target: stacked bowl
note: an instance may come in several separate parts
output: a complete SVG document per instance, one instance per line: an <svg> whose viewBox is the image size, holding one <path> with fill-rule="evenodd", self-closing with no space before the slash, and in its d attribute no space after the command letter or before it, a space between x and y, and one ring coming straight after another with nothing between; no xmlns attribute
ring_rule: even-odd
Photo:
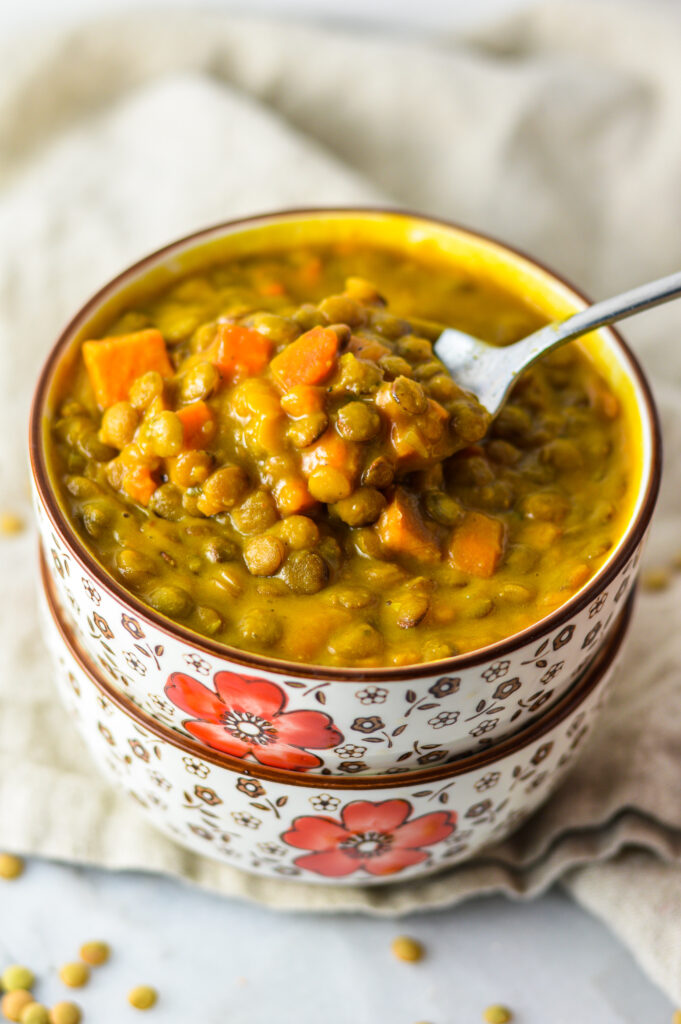
<svg viewBox="0 0 681 1024"><path fill-rule="evenodd" d="M109 308L124 308L126 295L163 285L219 258L350 236L410 253L426 243L438 247L452 261L522 290L548 318L582 309L586 301L565 283L529 259L482 236L433 220L390 212L317 210L274 214L212 228L168 246L125 271L93 298L64 330L43 368L33 407L30 436L35 502L42 543L42 589L45 631L63 701L104 774L134 797L152 822L188 848L261 874L294 876L305 882L364 884L413 878L455 863L504 838L542 802L563 777L601 709L628 624L639 559L659 486L659 432L652 398L637 363L615 331L602 330L583 343L620 402L633 437L632 500L620 538L598 571L570 598L534 624L482 649L420 664L347 668L285 661L218 643L164 616L122 586L92 555L71 523L51 470L48 427L54 412L56 384Z"/></svg>

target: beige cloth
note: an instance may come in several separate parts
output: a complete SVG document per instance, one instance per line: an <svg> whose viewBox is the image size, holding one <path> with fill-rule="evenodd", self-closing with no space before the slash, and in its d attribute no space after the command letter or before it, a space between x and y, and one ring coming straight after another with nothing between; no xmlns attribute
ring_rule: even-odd
<svg viewBox="0 0 681 1024"><path fill-rule="evenodd" d="M681 257L681 20L673 13L566 0L496 26L478 39L441 36L431 44L218 17L168 14L114 21L5 47L0 62L0 489L1 504L30 517L23 441L29 398L37 369L58 328L88 294L131 259L200 225L277 206L389 201L461 220L534 252L598 296L675 269ZM627 942L652 977L681 1002L681 865L681 803L677 795L681 755L681 583L658 595L642 594L614 701L578 767L553 800L511 840L469 865L422 883L375 890L336 890L258 880L184 852L149 829L130 805L83 768L82 753L55 697L35 615L35 537L29 533L0 540L3 584L0 603L0 847L79 862L165 872L218 891L288 908L352 910L391 914L454 903L479 892L503 891L516 898L537 893L558 878ZM654 563L677 545L681 445L679 307L670 306L632 322L627 333L658 383L670 463L648 560Z"/></svg>

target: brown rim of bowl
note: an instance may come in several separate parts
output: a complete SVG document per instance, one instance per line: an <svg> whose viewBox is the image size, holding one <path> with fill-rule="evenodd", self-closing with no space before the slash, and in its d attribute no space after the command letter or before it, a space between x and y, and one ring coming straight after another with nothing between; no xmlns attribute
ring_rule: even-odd
<svg viewBox="0 0 681 1024"><path fill-rule="evenodd" d="M90 682L135 724L187 754L238 774L266 780L306 786L339 789L393 788L406 785L440 781L489 766L538 742L583 703L596 687L618 656L631 621L635 592L630 594L614 624L613 631L607 642L560 701L544 715L498 744L477 753L461 757L429 769L352 777L291 771L264 766L212 750L159 723L108 682L80 645L56 604L53 585L41 549L40 558L41 580L50 615L66 649Z"/></svg>
<svg viewBox="0 0 681 1024"><path fill-rule="evenodd" d="M32 473L39 496L54 528L61 536L74 559L117 599L166 635L182 640L198 650L249 668L257 667L278 674L340 682L389 682L436 674L455 673L505 655L546 635L578 613L606 587L631 557L646 531L655 506L661 478L661 431L657 412L647 380L638 361L619 333L611 327L605 329L615 340L644 399L642 412L649 421L651 443L651 462L645 493L637 515L624 533L622 546L616 557L597 572L584 588L549 615L507 638L471 652L435 662L397 667L345 668L284 661L216 642L162 616L118 583L91 554L60 510L55 493L50 485L42 442L42 413L52 373L72 335L86 320L95 307L153 262L224 231L236 231L287 218L322 215L385 215L418 219L425 223L451 229L499 247L543 271L585 303L592 301L565 279L523 252L493 238L450 221L389 207L323 207L282 210L229 221L199 230L158 249L130 266L112 279L88 300L62 331L42 367L31 408L29 426L29 450Z"/></svg>

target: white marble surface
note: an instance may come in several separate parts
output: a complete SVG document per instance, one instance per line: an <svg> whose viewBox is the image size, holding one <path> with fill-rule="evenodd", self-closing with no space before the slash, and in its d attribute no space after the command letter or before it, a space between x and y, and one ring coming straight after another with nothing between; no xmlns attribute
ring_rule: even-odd
<svg viewBox="0 0 681 1024"><path fill-rule="evenodd" d="M259 907L223 900L164 879L138 875L117 875L30 861L25 875L14 883L0 883L0 963L22 962L31 966L39 979L35 994L47 1002L69 997L79 1001L92 1024L124 1024L140 1018L126 1003L126 992L138 982L157 985L161 997L152 1018L168 1024L414 1024L419 1020L439 1024L475 1024L487 1004L503 1001L515 1011L515 1024L668 1024L673 1008L643 977L627 952L598 924L556 891L533 904L515 904L496 898L475 901L451 911L397 921L334 916L322 917L275 913ZM80 944L88 938L105 938L115 951L109 964L94 972L90 986L68 997L56 974L59 965L75 957ZM415 966L395 961L389 950L391 939L402 931L421 939L429 955Z"/></svg>
<svg viewBox="0 0 681 1024"><path fill-rule="evenodd" d="M168 1024L353 1024L413 1024L417 1021L450 1024L479 1021L485 1005L501 1000L516 1010L516 1024L664 1024L671 1020L672 1006L643 976L627 952L602 927L556 891L531 904L514 904L498 899L479 900L452 911L397 922L333 916L322 918L275 914L253 906L228 902L157 877L109 874L32 861L20 882L0 884L0 964L28 962L40 978L37 995L49 1003L66 997L55 968L75 955L83 939L105 937L116 950L112 963L96 972L89 987L76 995L93 1024L123 1024L140 1018L125 1002L126 990L140 982L156 984L162 996L152 1018ZM417 4L404 0L292 0L206 0L203 6L342 20L387 27L428 29L450 26L524 6L525 0L427 0ZM0 0L0 40L12 32L134 7L184 6L188 0L26 0L20 4ZM429 957L417 967L395 962L389 951L390 940L403 929L425 941Z"/></svg>

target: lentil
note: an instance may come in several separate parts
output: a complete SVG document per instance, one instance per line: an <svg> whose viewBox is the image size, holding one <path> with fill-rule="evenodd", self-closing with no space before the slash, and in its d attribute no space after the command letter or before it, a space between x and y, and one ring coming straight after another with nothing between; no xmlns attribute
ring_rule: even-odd
<svg viewBox="0 0 681 1024"><path fill-rule="evenodd" d="M132 989L128 995L128 1000L131 1006L140 1010L146 1010L152 1008L156 1003L158 996L156 991L153 987L145 985L140 985Z"/></svg>
<svg viewBox="0 0 681 1024"><path fill-rule="evenodd" d="M110 947L106 942L98 941L90 941L83 944L80 949L79 954L82 960L90 966L100 966L108 961L110 956Z"/></svg>
<svg viewBox="0 0 681 1024"><path fill-rule="evenodd" d="M391 950L396 958L407 962L417 962L423 959L424 955L424 949L421 943L414 939L408 936L401 935L395 938L391 945Z"/></svg>
<svg viewBox="0 0 681 1024"><path fill-rule="evenodd" d="M14 855L6 853L0 853L0 878L7 880L13 880L21 876L24 870L24 861L20 858Z"/></svg>
<svg viewBox="0 0 681 1024"><path fill-rule="evenodd" d="M90 971L88 965L82 962L72 962L62 966L59 971L59 976L62 982L69 987L77 988L82 987L88 983L90 975Z"/></svg>
<svg viewBox="0 0 681 1024"><path fill-rule="evenodd" d="M35 980L33 972L27 967L20 965L11 965L4 970L0 979L1 986L7 993L17 989L29 990L33 987Z"/></svg>
<svg viewBox="0 0 681 1024"><path fill-rule="evenodd" d="M486 1024L508 1024L512 1019L512 1014L507 1008L499 1004L495 1004L486 1008L483 1013L483 1018Z"/></svg>
<svg viewBox="0 0 681 1024"><path fill-rule="evenodd" d="M49 1024L49 1013L47 1007L37 1002L31 1002L23 1008L19 1019L21 1024Z"/></svg>
<svg viewBox="0 0 681 1024"><path fill-rule="evenodd" d="M0 1008L4 1017L8 1020L19 1023L23 1009L35 1001L32 993L26 989L19 988L8 992L3 996L0 1004Z"/></svg>
<svg viewBox="0 0 681 1024"><path fill-rule="evenodd" d="M49 1016L50 1024L80 1024L82 1017L82 1013L80 1007L75 1003L68 1001L61 1001L51 1008Z"/></svg>

